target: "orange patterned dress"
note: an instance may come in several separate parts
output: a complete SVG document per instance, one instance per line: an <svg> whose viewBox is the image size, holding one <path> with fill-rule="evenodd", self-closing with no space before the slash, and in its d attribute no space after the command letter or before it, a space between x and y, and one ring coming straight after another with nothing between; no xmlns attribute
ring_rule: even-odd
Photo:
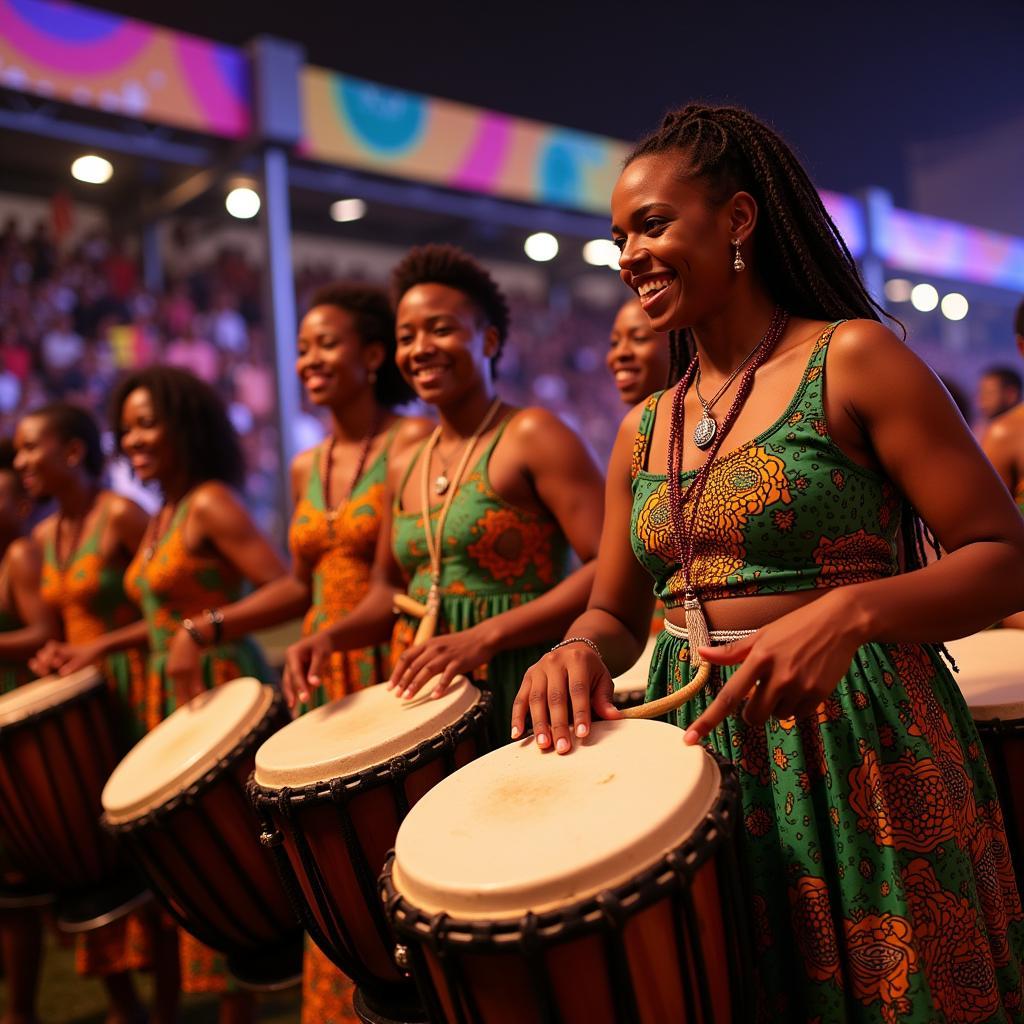
<svg viewBox="0 0 1024 1024"><path fill-rule="evenodd" d="M199 617L207 609L220 607L238 600L243 582L237 571L220 557L192 554L186 547L183 529L189 504L188 497L179 504L164 535L147 549L140 549L125 572L125 587L142 609L149 629L150 647L143 711L146 728L153 728L176 708L173 686L166 674L167 648L185 617ZM179 942L183 991L224 993L236 988L222 957L182 930ZM245 639L206 648L202 653L201 670L205 686L212 687L245 675L269 680L269 674L254 643Z"/></svg>
<svg viewBox="0 0 1024 1024"><path fill-rule="evenodd" d="M123 581L127 558L120 554L105 561L101 551L101 541L109 515L110 492L101 492L96 501L100 506L93 529L81 539L63 566L58 561L55 530L44 546L41 593L44 600L60 613L66 640L72 644L87 644L108 632L136 621L140 612L125 593ZM76 951L76 969L84 975L106 975L150 968L152 942L149 919L141 914L130 914L110 924L79 936ZM144 654L137 649L113 653L107 657L101 667L125 714L125 725L133 742L140 738L145 729L140 711L144 684Z"/></svg>
<svg viewBox="0 0 1024 1024"><path fill-rule="evenodd" d="M306 492L296 507L290 530L290 543L294 552L313 568L313 601L303 623L303 635L312 635L338 621L358 604L367 591L384 508L388 453L397 427L390 429L381 453L359 478L348 500L331 517L325 505L323 469L325 445L316 450ZM307 939L302 994L302 1024L332 1024L358 1020L352 1008L353 983L316 945ZM386 680L389 660L386 646L334 653L322 686L313 693L312 706L318 706L355 690Z"/></svg>

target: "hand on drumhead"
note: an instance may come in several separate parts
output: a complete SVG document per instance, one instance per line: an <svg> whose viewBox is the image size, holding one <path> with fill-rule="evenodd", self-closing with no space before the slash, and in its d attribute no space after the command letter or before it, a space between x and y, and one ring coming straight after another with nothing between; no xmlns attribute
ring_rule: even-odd
<svg viewBox="0 0 1024 1024"><path fill-rule="evenodd" d="M307 637L289 646L286 651L284 669L282 675L282 690L289 708L294 708L298 702L308 703L311 696L311 690L322 685L322 673L326 670L334 647L325 631L313 636Z"/></svg>
<svg viewBox="0 0 1024 1024"><path fill-rule="evenodd" d="M463 631L435 636L425 643L411 647L396 661L388 687L403 699L410 699L436 677L441 676L431 689L431 696L440 697L458 675L468 675L492 659L496 647L489 635L486 622Z"/></svg>
<svg viewBox="0 0 1024 1024"><path fill-rule="evenodd" d="M613 685L611 677L601 658L587 646L580 643L562 647L548 653L528 670L513 705L511 737L514 741L524 735L526 715L529 710L538 747L544 750L554 749L561 754L569 753L573 746L573 736L584 739L590 732L592 709L600 718L615 719L623 717L612 701Z"/></svg>
<svg viewBox="0 0 1024 1024"><path fill-rule="evenodd" d="M57 672L66 661L66 652L69 647L65 642L50 640L31 657L28 662L29 669L35 676L40 677Z"/></svg>
<svg viewBox="0 0 1024 1024"><path fill-rule="evenodd" d="M183 629L179 629L172 638L168 647L166 666L166 673L174 688L177 704L183 705L204 691L205 687L202 677L201 664L201 651L194 639Z"/></svg>

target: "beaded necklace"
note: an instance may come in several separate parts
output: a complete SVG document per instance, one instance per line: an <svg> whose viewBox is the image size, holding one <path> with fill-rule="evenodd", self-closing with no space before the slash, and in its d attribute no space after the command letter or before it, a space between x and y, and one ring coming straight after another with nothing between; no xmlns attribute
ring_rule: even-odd
<svg viewBox="0 0 1024 1024"><path fill-rule="evenodd" d="M330 487L331 470L336 440L336 435L332 432L326 449L322 474L322 496L329 535L333 540L335 528L334 524L341 510L351 498L363 474L372 444L381 424L382 416L379 412L374 417L368 432L363 441L353 476L344 498L334 507L331 502Z"/></svg>
<svg viewBox="0 0 1024 1024"><path fill-rule="evenodd" d="M678 558L685 586L684 615L689 636L691 665L698 668L702 662L697 647L710 645L710 637L703 608L691 578L694 555L697 510L714 462L723 443L751 389L755 373L774 349L785 330L790 316L777 306L768 328L742 376L733 403L711 441L707 455L684 496L681 486L685 394L699 369L699 358L695 355L679 384L673 397L668 444L668 487L671 519ZM685 515L684 507L689 502L690 516Z"/></svg>

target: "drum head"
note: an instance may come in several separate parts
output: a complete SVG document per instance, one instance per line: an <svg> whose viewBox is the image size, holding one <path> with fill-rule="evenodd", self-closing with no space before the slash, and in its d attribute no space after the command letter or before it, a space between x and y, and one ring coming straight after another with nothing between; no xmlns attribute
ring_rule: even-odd
<svg viewBox="0 0 1024 1024"><path fill-rule="evenodd" d="M36 713L49 709L102 684L104 680L100 672L94 667L89 666L63 677L54 675L43 677L19 687L0 698L0 728L12 725Z"/></svg>
<svg viewBox="0 0 1024 1024"><path fill-rule="evenodd" d="M624 697L631 694L646 692L650 667L658 637L654 635L649 638L645 648L636 663L622 674L613 678L614 695Z"/></svg>
<svg viewBox="0 0 1024 1024"><path fill-rule="evenodd" d="M1008 629L993 629L951 642L947 646L960 671L955 677L975 721L1024 719L1024 630Z"/></svg>
<svg viewBox="0 0 1024 1024"><path fill-rule="evenodd" d="M396 889L419 910L473 919L501 919L542 911L587 898L604 889L628 881L688 838L710 809L720 790L720 772L714 760L702 747L683 744L683 731L663 722L636 720L594 723L590 737L568 756L540 752L532 738L493 751L440 782L416 803L398 831L393 879Z"/></svg>
<svg viewBox="0 0 1024 1024"><path fill-rule="evenodd" d="M302 716L268 739L255 754L255 782L264 788L300 787L350 775L382 763L439 734L443 728L454 724L480 700L480 691L464 677L458 677L442 696L435 700L429 696L433 682L427 684L414 699L405 702L383 685L372 686L320 707Z"/></svg>
<svg viewBox="0 0 1024 1024"><path fill-rule="evenodd" d="M264 717L273 700L273 689L250 677L245 677L207 691L174 712L147 735L124 757L107 782L102 794L102 802L108 821L117 824L132 820L160 806L192 785L243 740Z"/></svg>

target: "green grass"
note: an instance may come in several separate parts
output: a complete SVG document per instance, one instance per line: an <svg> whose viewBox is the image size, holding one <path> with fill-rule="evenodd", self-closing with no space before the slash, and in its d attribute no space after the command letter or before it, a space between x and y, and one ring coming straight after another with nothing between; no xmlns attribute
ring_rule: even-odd
<svg viewBox="0 0 1024 1024"><path fill-rule="evenodd" d="M80 977L75 971L73 946L64 946L52 933L47 935L39 1000L39 1017L44 1024L103 1024L107 1012L103 985L97 979ZM299 1021L300 993L297 987L287 991L260 996L258 1018L259 1024L295 1024ZM183 996L181 1019L182 1024L217 1024L217 996ZM151 989L149 976L140 972L137 976L139 993L147 1001ZM0 1014L6 1006L6 983L0 978Z"/></svg>

